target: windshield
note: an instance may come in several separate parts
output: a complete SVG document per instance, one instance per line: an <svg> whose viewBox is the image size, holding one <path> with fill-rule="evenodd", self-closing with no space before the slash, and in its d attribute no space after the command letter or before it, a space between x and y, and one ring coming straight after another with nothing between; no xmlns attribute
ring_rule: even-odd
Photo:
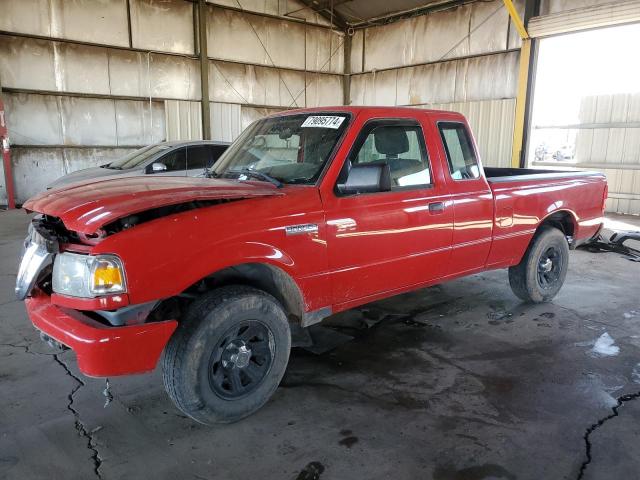
<svg viewBox="0 0 640 480"><path fill-rule="evenodd" d="M108 164L105 168L116 169L129 169L138 167L154 156L159 152L170 148L166 145L160 144L155 144L137 150L123 157Z"/></svg>
<svg viewBox="0 0 640 480"><path fill-rule="evenodd" d="M324 113L305 113L268 118L260 120L249 126L220 159L213 168L212 175L216 177L247 179L259 179L257 175L247 175L246 169L253 170L285 184L314 184L321 174L324 166L347 127L349 114L343 113L336 114Z"/></svg>

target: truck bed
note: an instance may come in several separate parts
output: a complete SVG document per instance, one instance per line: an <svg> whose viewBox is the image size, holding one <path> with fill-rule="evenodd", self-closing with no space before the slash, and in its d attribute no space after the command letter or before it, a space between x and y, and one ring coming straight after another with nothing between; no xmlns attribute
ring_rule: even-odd
<svg viewBox="0 0 640 480"><path fill-rule="evenodd" d="M565 179L585 176L600 175L599 173L590 171L566 170L527 169L523 168L507 168L485 167L484 170L488 183L492 183L522 181L541 180Z"/></svg>

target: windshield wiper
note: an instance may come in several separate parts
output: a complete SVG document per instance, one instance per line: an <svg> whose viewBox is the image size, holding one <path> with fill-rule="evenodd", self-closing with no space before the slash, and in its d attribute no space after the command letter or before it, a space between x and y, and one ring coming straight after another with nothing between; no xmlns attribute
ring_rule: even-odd
<svg viewBox="0 0 640 480"><path fill-rule="evenodd" d="M282 188L284 184L279 180L264 173L256 170L252 170L247 168L232 172L234 173L239 173L249 177L253 177L265 181L270 182L278 188Z"/></svg>

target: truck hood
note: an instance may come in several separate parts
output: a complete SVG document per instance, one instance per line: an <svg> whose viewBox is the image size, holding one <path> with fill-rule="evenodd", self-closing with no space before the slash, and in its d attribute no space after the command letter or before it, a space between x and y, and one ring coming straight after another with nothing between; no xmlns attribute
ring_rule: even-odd
<svg viewBox="0 0 640 480"><path fill-rule="evenodd" d="M60 218L67 229L86 234L93 234L101 227L125 216L161 207L195 201L228 200L283 195L275 186L266 183L240 182L230 180L182 177L140 176L142 177L113 178L69 186L43 192L28 200L23 206L27 210Z"/></svg>

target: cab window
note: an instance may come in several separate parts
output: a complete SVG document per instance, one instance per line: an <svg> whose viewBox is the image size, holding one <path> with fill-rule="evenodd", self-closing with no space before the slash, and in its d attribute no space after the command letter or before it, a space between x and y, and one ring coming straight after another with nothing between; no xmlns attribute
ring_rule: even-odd
<svg viewBox="0 0 640 480"><path fill-rule="evenodd" d="M391 189L406 187L431 184L431 178L422 129L417 125L404 125L393 122L387 123L377 121L365 127L365 135L355 155L351 157L351 164L384 163L389 166L391 177Z"/></svg>
<svg viewBox="0 0 640 480"><path fill-rule="evenodd" d="M451 177L455 180L476 179L480 177L480 172L477 160L470 137L464 125L459 123L439 123L439 129L446 154Z"/></svg>

